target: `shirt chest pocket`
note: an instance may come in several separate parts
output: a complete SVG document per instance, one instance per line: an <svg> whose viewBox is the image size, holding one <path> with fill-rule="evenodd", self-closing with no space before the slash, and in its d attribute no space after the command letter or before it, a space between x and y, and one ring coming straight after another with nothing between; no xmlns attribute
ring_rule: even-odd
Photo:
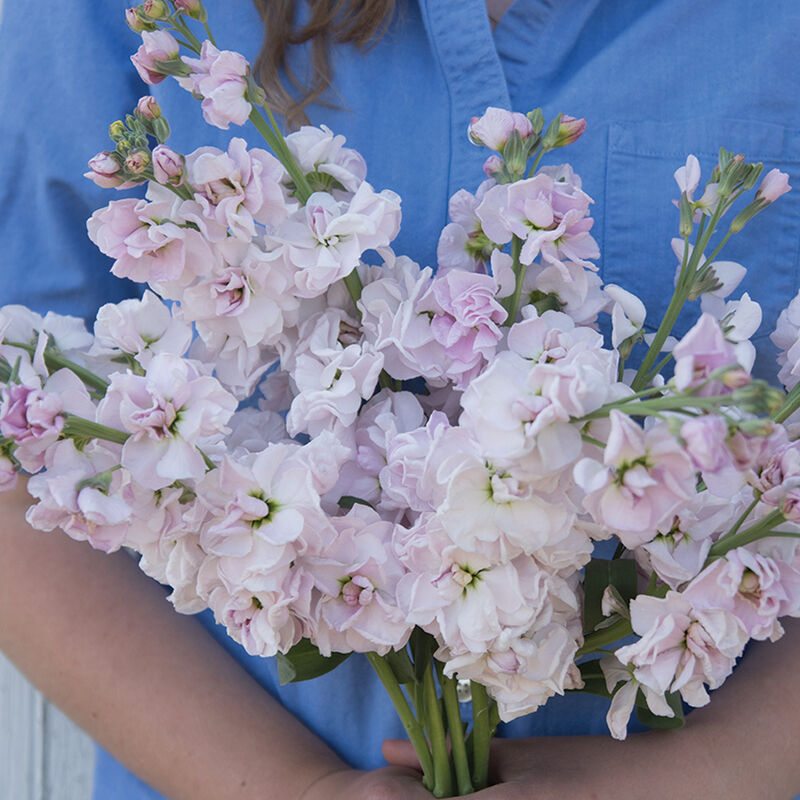
<svg viewBox="0 0 800 800"><path fill-rule="evenodd" d="M719 147L744 154L749 162L764 162L763 174L776 167L789 174L789 182L795 188L755 218L727 243L719 258L738 262L747 268L747 275L731 298L737 298L745 291L763 307L763 324L752 340L758 351L755 373L764 377L775 376L775 351L769 339L779 313L798 291L798 252L800 244L800 133L769 123L722 119L702 119L683 122L662 123L649 121L611 125L609 129L605 194L605 219L603 233L603 281L620 285L640 296L647 308L647 328L653 331L660 321L671 298L677 261L669 244L678 234L679 211L670 202L679 195L673 174L691 152L698 157L703 174L695 198L699 197L717 159ZM681 336L697 317L699 303L688 303L673 332ZM720 223L707 251L713 249L728 229L731 219L747 202L741 199Z"/></svg>

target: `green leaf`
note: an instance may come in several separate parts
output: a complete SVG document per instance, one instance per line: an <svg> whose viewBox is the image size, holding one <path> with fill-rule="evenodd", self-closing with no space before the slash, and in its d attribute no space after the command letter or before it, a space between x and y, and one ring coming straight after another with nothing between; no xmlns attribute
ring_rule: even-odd
<svg viewBox="0 0 800 800"><path fill-rule="evenodd" d="M406 684L415 682L416 678L415 669L410 657L406 648L399 651L390 650L383 658L389 665L395 677L400 684Z"/></svg>
<svg viewBox="0 0 800 800"><path fill-rule="evenodd" d="M277 657L279 678L281 685L309 680L323 675L332 670L349 657L350 653L334 653L329 657L322 656L316 646L307 639L303 639L285 654L278 653Z"/></svg>
<svg viewBox="0 0 800 800"><path fill-rule="evenodd" d="M438 646L434 638L416 626L410 637L410 644L413 657L416 680L422 682L424 676L434 652Z"/></svg>
<svg viewBox="0 0 800 800"><path fill-rule="evenodd" d="M358 497L345 495L340 498L338 502L339 507L345 509L352 509L355 504L361 504L369 507L375 510L373 505L367 501Z"/></svg>
<svg viewBox="0 0 800 800"><path fill-rule="evenodd" d="M636 703L636 716L640 722L650 728L664 730L676 729L682 727L685 721L682 702L679 693L667 693L666 698L667 702L676 714L673 718L655 715L650 709L647 704L641 689L637 692Z"/></svg>
<svg viewBox="0 0 800 800"><path fill-rule="evenodd" d="M567 690L568 691L583 692L601 696L610 700L611 695L606 686L605 678L599 663L599 659L593 659L578 665L585 686L581 689Z"/></svg>
<svg viewBox="0 0 800 800"><path fill-rule="evenodd" d="M615 559L611 560L592 558L585 568L584 581L584 632L589 633L595 630L597 625L604 620L601 608L603 594L607 586L612 585L627 603L636 596L638 591L636 564L632 559Z"/></svg>

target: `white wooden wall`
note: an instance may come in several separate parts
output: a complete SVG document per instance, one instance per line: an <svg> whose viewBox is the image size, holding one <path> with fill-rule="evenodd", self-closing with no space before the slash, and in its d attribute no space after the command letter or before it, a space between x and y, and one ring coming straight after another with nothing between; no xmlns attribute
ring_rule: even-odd
<svg viewBox="0 0 800 800"><path fill-rule="evenodd" d="M0 800L90 800L94 759L94 749L91 740L65 717L60 711L45 700L0 653Z"/></svg>

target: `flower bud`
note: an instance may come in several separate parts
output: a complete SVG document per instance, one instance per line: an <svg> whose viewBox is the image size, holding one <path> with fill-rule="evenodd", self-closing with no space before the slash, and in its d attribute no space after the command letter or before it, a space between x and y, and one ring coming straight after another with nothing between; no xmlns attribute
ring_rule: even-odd
<svg viewBox="0 0 800 800"><path fill-rule="evenodd" d="M751 381L751 376L745 369L739 366L735 366L725 370L721 377L721 382L727 387L733 389L738 389L748 385Z"/></svg>
<svg viewBox="0 0 800 800"><path fill-rule="evenodd" d="M187 15L203 24L207 21L207 13L205 8L200 0L173 0L173 4L176 10Z"/></svg>
<svg viewBox="0 0 800 800"><path fill-rule="evenodd" d="M159 104L153 96L148 95L141 98L140 99L137 104L136 111L142 118L149 120L153 120L161 116L162 112Z"/></svg>
<svg viewBox="0 0 800 800"><path fill-rule="evenodd" d="M176 186L180 185L183 181L184 169L184 157L163 144L155 147L152 153L153 171L155 179L158 183Z"/></svg>
<svg viewBox="0 0 800 800"><path fill-rule="evenodd" d="M584 118L576 118L562 114L560 122L558 138L555 147L565 146L575 142L582 135L586 128L586 122Z"/></svg>
<svg viewBox="0 0 800 800"><path fill-rule="evenodd" d="M115 143L125 138L128 134L127 126L120 120L111 123L109 127L109 136Z"/></svg>
<svg viewBox="0 0 800 800"><path fill-rule="evenodd" d="M788 182L788 174L784 173L777 169L771 169L763 179L756 194L756 199L768 204L773 202L784 193L788 192L791 188Z"/></svg>
<svg viewBox="0 0 800 800"><path fill-rule="evenodd" d="M135 150L125 158L124 165L127 172L136 175L141 175L149 165L151 161L151 157L149 152L145 150Z"/></svg>
<svg viewBox="0 0 800 800"><path fill-rule="evenodd" d="M121 165L114 153L108 151L104 151L94 156L88 163L90 171L83 174L97 185L103 188L115 188L119 186L124 182L124 178L120 175Z"/></svg>
<svg viewBox="0 0 800 800"><path fill-rule="evenodd" d="M164 0L146 0L139 8L145 17L150 20L158 20L165 19L170 14Z"/></svg>
<svg viewBox="0 0 800 800"><path fill-rule="evenodd" d="M136 33L140 33L143 31L150 31L155 30L155 25L142 19L136 9L130 8L125 10L126 21L129 27Z"/></svg>

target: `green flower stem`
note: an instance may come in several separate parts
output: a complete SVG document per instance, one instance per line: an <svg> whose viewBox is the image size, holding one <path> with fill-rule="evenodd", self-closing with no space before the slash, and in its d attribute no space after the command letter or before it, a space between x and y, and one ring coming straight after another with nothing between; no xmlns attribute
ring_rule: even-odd
<svg viewBox="0 0 800 800"><path fill-rule="evenodd" d="M207 21L203 23L208 40L210 41L212 45L217 46Z"/></svg>
<svg viewBox="0 0 800 800"><path fill-rule="evenodd" d="M545 152L544 147L541 147L538 152L525 178L530 178L534 175Z"/></svg>
<svg viewBox="0 0 800 800"><path fill-rule="evenodd" d="M730 395L699 397L691 395L681 394L646 400L631 402L629 398L625 398L621 401L613 401L586 415L575 420L577 422L581 422L608 417L611 410L616 409L631 416L646 416L665 411L682 412L689 413L686 408L715 410L731 402Z"/></svg>
<svg viewBox="0 0 800 800"><path fill-rule="evenodd" d="M45 364L51 372L64 368L71 370L85 385L105 395L109 385L106 381L85 368L65 358L59 353L45 349L44 356ZM25 350L31 357L35 355L36 347L30 344L8 341L3 344Z"/></svg>
<svg viewBox="0 0 800 800"><path fill-rule="evenodd" d="M343 278L344 283L354 303L359 319L361 318L361 312L358 306L358 300L360 299L363 287L360 277L356 269L353 269L350 273Z"/></svg>
<svg viewBox="0 0 800 800"><path fill-rule="evenodd" d="M773 417L774 421L779 423L783 422L800 407L800 383L798 383L791 390L786 397L780 409Z"/></svg>
<svg viewBox="0 0 800 800"><path fill-rule="evenodd" d="M274 128L269 125L255 105L250 112L250 120L265 140L272 151L286 169L295 185L296 195L302 204L305 204L312 193L306 177L292 156L268 108L264 106L265 111L273 122Z"/></svg>
<svg viewBox="0 0 800 800"><path fill-rule="evenodd" d="M429 790L433 788L434 767L430 750L422 727L415 717L401 688L394 675L390 666L377 653L367 653L366 656L388 694L415 750L423 771L423 783Z"/></svg>
<svg viewBox="0 0 800 800"><path fill-rule="evenodd" d="M471 682L473 717L473 733L472 737L473 753L473 784L476 790L484 789L488 784L489 754L489 747L491 736L491 723L489 711L489 700L487 692L484 686L476 682Z"/></svg>
<svg viewBox="0 0 800 800"><path fill-rule="evenodd" d="M522 246L522 241L518 236L514 235L512 239L511 251L512 261L512 268L515 275L515 288L513 294L504 300L503 304L509 314L503 325L510 326L515 323L520 303L522 288L527 269L527 265L520 264L520 257Z"/></svg>
<svg viewBox="0 0 800 800"><path fill-rule="evenodd" d="M82 439L98 439L124 445L130 434L86 419L72 414L67 414L62 432L64 436Z"/></svg>
<svg viewBox="0 0 800 800"><path fill-rule="evenodd" d="M760 495L753 499L753 500L742 513L738 519L727 533L725 536L733 536L740 530L747 518L756 506L760 499Z"/></svg>
<svg viewBox="0 0 800 800"><path fill-rule="evenodd" d="M763 538L768 538L772 533L773 528L786 520L781 510L777 509L768 514L754 525L737 532L732 535L728 534L718 541L711 547L706 563L707 565L716 558L721 557L731 550L746 545Z"/></svg>
<svg viewBox="0 0 800 800"><path fill-rule="evenodd" d="M425 713L425 727L430 741L434 767L434 784L433 793L435 797L451 797L453 793L452 771L447 747L446 734L439 701L434 680L432 665L429 661L423 679L423 686Z"/></svg>
<svg viewBox="0 0 800 800"><path fill-rule="evenodd" d="M194 35L188 25L178 16L177 16L172 19L172 23L176 30L180 31L181 35L184 36L189 44L189 48L199 55L202 49L202 44L198 38Z"/></svg>
<svg viewBox="0 0 800 800"><path fill-rule="evenodd" d="M457 681L444 675L443 668L440 662L436 662L447 719L458 790L459 795L467 795L474 791L472 784L464 736L464 727L461 719L460 708L457 693Z"/></svg>
<svg viewBox="0 0 800 800"><path fill-rule="evenodd" d="M584 639L584 645L576 652L576 657L586 655L597 651L604 647L617 641L633 632L630 621L625 619L621 619L606 628L587 635Z"/></svg>

